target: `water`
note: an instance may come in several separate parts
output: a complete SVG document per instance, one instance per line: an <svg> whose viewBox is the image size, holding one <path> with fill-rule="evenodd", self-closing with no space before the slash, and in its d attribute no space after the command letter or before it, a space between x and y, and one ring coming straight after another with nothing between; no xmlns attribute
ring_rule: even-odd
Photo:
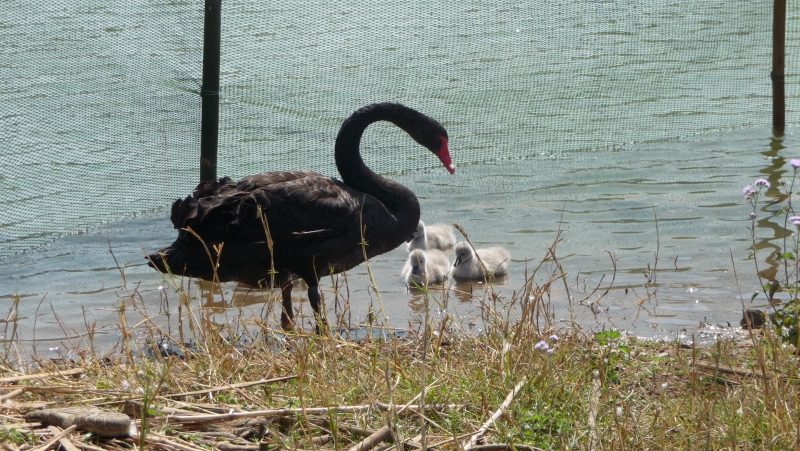
<svg viewBox="0 0 800 451"><path fill-rule="evenodd" d="M748 301L758 285L752 260L747 260L750 244L748 206L742 199L741 188L759 176L775 179L787 171L789 158L799 156L797 135L790 132L780 141L774 141L767 127L703 134L679 140L586 154L578 158L541 157L500 164L462 166L453 177L442 170L392 177L415 190L420 198L425 221L462 224L476 246L503 245L511 251L510 275L495 287L502 298L508 299L523 286L525 277L541 261L561 230L557 254L567 276L575 317L586 327L620 327L642 336L673 336L683 330L690 334L704 322L714 325L737 324L742 313L741 289L747 307L766 308L764 300ZM165 323L164 315L158 315L164 291L175 307L177 297L157 272L144 265L143 250L152 251L173 241L175 233L164 214L107 225L95 233L65 237L44 250L4 259L0 284L3 302L9 306L12 293L21 296L19 326L20 339L51 342L86 332L86 324L96 323L98 341L117 339L119 318L115 307L135 291L158 322ZM391 325L402 326L418 321L424 313L420 294L408 291L399 275L407 253L402 247L374 259L371 264L386 315ZM245 291L230 282L224 286L225 299L235 307L221 309L220 297L205 301L212 321L222 322L244 310L245 316L263 314L260 293ZM479 302L467 293L483 296L483 284L459 284L450 288L449 311L475 332L482 328ZM379 309L364 264L347 273L353 322L364 321L371 305ZM560 322L571 318L563 285L556 283L550 298ZM757 233L761 245L778 245L772 230L764 227ZM309 313L303 284L294 290L295 303ZM328 278L321 285L330 310L334 295ZM657 284L645 287L647 267L654 268ZM125 269L127 292L111 252ZM765 206L760 215L767 219L779 206ZM552 262L544 264L545 271L555 270ZM611 291L597 302L599 296L611 285Z"/></svg>
<svg viewBox="0 0 800 451"><path fill-rule="evenodd" d="M746 250L749 245L747 208L741 200L741 187L759 175L780 175L796 144L792 128L778 146L769 129L770 5L760 2L703 1L665 4L631 1L551 1L525 5L502 1L443 4L439 2L302 2L272 6L250 1L224 2L220 174L236 177L273 169L314 169L333 176L332 141L343 118L367 102L391 100L406 103L436 117L448 128L457 174L450 177L394 127L376 124L364 135L365 161L415 190L421 200L425 221L463 224L476 246L503 245L512 250L511 275L496 287L507 300L522 287L525 270L536 266L561 230L558 254L566 272L573 309L562 286L554 285L551 299L561 320L574 315L586 326L618 326L642 335L669 334L701 323L737 323L741 303L729 253L733 251L742 292L753 291L755 282ZM0 126L10 132L0 145L0 254L31 251L0 259L0 301L10 304L13 295L21 296L19 338L49 342L79 335L96 322L100 337L115 342L119 318L115 307L128 295L108 247L125 268L125 280L157 318L165 292L175 307L169 284L143 264L142 255L171 243L175 235L164 213L170 199L188 194L196 178L199 15L193 2L27 2L12 1L0 16L3 64L0 74L7 100L0 109ZM407 253L400 248L371 262L387 317L392 324L402 325L421 316L421 297L407 291L398 274ZM348 273L353 319L360 322L377 301L363 266ZM480 293L484 286L459 286L450 294L449 308L475 330L481 329L480 308L467 292ZM789 123L796 123L798 94L792 79L798 5L789 5ZM225 299L261 314L260 296L225 286ZM765 213L759 245L768 253L781 233ZM222 322L230 314L216 298L211 319ZM648 266L656 268L657 285L643 287ZM298 306L306 295L300 286L294 290ZM597 302L612 278L614 287Z"/></svg>
<svg viewBox="0 0 800 451"><path fill-rule="evenodd" d="M700 132L760 126L770 123L771 2L721 0L681 2L551 0L527 4L503 0L461 2L457 5L433 1L312 1L275 5L253 0L228 0L223 7L223 37L219 174L237 178L256 172L300 167L336 175L328 153L341 121L355 109L374 101L399 101L434 116L447 126L462 164L601 150L607 147L672 139ZM0 13L0 60L0 87L5 97L0 109L0 125L5 133L0 145L0 191L5 208L0 211L0 257L44 245L65 233L79 233L109 222L164 208L171 200L190 191L196 182L201 72L202 2L194 0L66 1L12 1ZM367 161L382 173L431 169L434 163L424 157L394 128L375 126L364 136L369 147L383 150ZM788 62L788 122L798 123L795 52L799 45L797 28L800 5L789 4Z"/></svg>

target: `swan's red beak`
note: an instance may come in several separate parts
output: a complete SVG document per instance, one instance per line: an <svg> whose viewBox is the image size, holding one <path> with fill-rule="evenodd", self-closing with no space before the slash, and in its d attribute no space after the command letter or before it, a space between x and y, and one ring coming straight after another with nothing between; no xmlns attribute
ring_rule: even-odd
<svg viewBox="0 0 800 451"><path fill-rule="evenodd" d="M448 147L448 143L447 138L439 136L442 144L441 149L436 155L450 174L454 174L455 170L455 166L452 163Z"/></svg>

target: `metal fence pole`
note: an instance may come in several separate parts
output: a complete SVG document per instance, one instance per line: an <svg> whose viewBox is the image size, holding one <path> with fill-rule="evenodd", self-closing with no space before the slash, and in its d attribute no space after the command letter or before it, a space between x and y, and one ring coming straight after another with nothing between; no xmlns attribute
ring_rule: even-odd
<svg viewBox="0 0 800 451"><path fill-rule="evenodd" d="M773 101L773 127L778 132L783 133L785 128L785 85L784 80L785 70L785 35L786 13L786 0L775 0L774 4L773 47L771 81L772 79Z"/></svg>
<svg viewBox="0 0 800 451"><path fill-rule="evenodd" d="M220 58L221 30L221 0L205 0L204 38L203 63L203 80L201 90L202 105L201 134L200 181L216 180L219 119Z"/></svg>

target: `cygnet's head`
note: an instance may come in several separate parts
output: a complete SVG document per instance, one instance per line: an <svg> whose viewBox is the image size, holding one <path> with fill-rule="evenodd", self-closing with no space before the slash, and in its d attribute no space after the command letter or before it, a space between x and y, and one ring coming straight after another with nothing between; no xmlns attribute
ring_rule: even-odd
<svg viewBox="0 0 800 451"><path fill-rule="evenodd" d="M414 249L409 255L411 266L411 274L420 278L423 279L425 274L426 264L426 256L424 251L420 249Z"/></svg>
<svg viewBox="0 0 800 451"><path fill-rule="evenodd" d="M421 219L413 233L407 240L407 242L410 242L416 238L422 237L425 236L425 227L424 223Z"/></svg>
<svg viewBox="0 0 800 451"><path fill-rule="evenodd" d="M474 253L471 247L466 242L462 242L457 244L455 248L455 252L456 256L455 261L453 266L456 267L461 263L465 262L473 258Z"/></svg>

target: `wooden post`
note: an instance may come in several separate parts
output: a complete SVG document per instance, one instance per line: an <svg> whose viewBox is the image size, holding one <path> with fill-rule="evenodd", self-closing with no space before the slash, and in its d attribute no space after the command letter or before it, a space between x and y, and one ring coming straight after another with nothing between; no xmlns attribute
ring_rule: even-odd
<svg viewBox="0 0 800 451"><path fill-rule="evenodd" d="M201 90L202 107L201 130L200 181L210 181L216 179L219 118L220 61L221 29L221 0L205 0L204 40L203 61L203 78Z"/></svg>
<svg viewBox="0 0 800 451"><path fill-rule="evenodd" d="M786 0L775 0L774 5L773 49L772 62L772 70L771 75L773 95L773 126L776 131L782 134L785 128L785 84L784 80L785 70L785 35L786 13Z"/></svg>

